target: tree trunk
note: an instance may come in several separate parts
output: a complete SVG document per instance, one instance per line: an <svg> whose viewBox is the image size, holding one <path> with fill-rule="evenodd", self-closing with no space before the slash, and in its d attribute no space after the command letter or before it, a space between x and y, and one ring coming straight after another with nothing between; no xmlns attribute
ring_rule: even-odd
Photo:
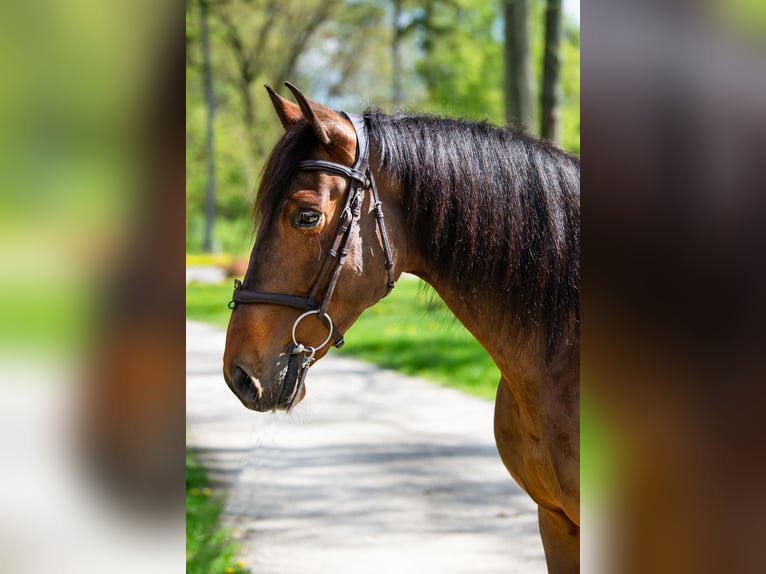
<svg viewBox="0 0 766 574"><path fill-rule="evenodd" d="M402 71L401 48L402 30L400 22L401 10L401 0L394 0L392 39L392 104L393 112L402 107Z"/></svg>
<svg viewBox="0 0 766 574"><path fill-rule="evenodd" d="M505 41L506 119L509 124L516 124L529 131L533 126L532 91L534 83L533 78L530 48L530 24L528 0L505 0Z"/></svg>
<svg viewBox="0 0 766 574"><path fill-rule="evenodd" d="M253 158L261 158L264 154L261 135L256 131L255 108L252 90L253 79L246 72L240 72L239 89L243 106L243 116L249 148Z"/></svg>
<svg viewBox="0 0 766 574"><path fill-rule="evenodd" d="M202 250L208 253L212 251L212 239L215 214L215 192L216 188L215 175L214 130L215 108L212 79L210 43L208 21L208 0L200 0L200 24L203 61L203 82L207 111L206 134L206 142L207 164L208 169L205 198L205 223Z"/></svg>
<svg viewBox="0 0 766 574"><path fill-rule="evenodd" d="M562 0L547 0L545 19L545 43L541 100L541 137L560 143L561 135L560 106L560 65L562 22Z"/></svg>

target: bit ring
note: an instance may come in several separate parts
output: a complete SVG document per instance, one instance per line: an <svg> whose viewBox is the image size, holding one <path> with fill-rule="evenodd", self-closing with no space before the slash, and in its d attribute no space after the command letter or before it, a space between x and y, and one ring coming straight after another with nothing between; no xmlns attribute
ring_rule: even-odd
<svg viewBox="0 0 766 574"><path fill-rule="evenodd" d="M332 338L333 330L333 322L329 315L319 310L310 310L298 316L293 325L291 334L293 343L295 347L302 346L297 340L296 335L296 329L299 323L305 318L315 314L320 316L320 318L328 329L328 334L325 340L319 346L304 346L306 349L311 348L314 352L319 350L326 346Z"/></svg>

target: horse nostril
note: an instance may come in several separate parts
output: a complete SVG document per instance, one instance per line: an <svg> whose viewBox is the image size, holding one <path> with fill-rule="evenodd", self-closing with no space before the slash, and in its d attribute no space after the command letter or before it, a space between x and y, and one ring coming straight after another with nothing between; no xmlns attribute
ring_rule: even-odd
<svg viewBox="0 0 766 574"><path fill-rule="evenodd" d="M246 381L247 375L244 370L237 366L234 366L231 371L229 382L231 386L237 389L240 389Z"/></svg>
<svg viewBox="0 0 766 574"><path fill-rule="evenodd" d="M243 403L248 404L254 403L260 397L261 393L260 386L256 385L252 377L239 366L233 366L230 376L225 379L234 393Z"/></svg>

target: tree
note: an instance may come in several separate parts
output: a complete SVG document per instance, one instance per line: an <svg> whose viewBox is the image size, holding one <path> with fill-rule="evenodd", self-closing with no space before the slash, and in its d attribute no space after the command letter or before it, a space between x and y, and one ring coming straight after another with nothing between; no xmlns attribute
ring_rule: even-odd
<svg viewBox="0 0 766 574"><path fill-rule="evenodd" d="M419 57L414 69L418 77L410 79L410 85L423 84L425 92L420 99L412 99L412 95L408 94L409 104L417 109L476 120L488 120L498 124L503 122L503 62L501 21L497 3L491 0L432 0L415 7L410 22L414 27L415 37L419 39Z"/></svg>
<svg viewBox="0 0 766 574"><path fill-rule="evenodd" d="M186 43L187 72L186 103L187 248L193 252L216 245L230 252L243 253L252 246L251 206L259 172L269 150L284 132L260 86L267 82L281 91L284 79L296 83L309 95L338 109L358 111L371 104L385 109L402 108L501 124L507 120L538 130L546 103L531 94L544 81L544 16L546 3L539 0L274 0L187 0ZM564 16L561 24L559 88L557 95L559 141L566 149L579 153L579 27ZM520 72L517 85L527 92L525 113L507 104L512 70ZM203 47L202 1L210 15ZM215 228L205 231L213 204L215 208ZM207 89L206 66L211 73L212 89ZM512 7L512 11L504 31L505 16Z"/></svg>
<svg viewBox="0 0 766 574"><path fill-rule="evenodd" d="M506 90L506 121L510 124L516 124L529 131L533 126L533 99L532 95L534 83L533 77L530 46L530 29L529 6L528 0L505 0L505 68Z"/></svg>
<svg viewBox="0 0 766 574"><path fill-rule="evenodd" d="M223 0L218 4L216 15L224 28L223 40L230 50L236 63L236 84L242 103L242 117L253 156L260 157L264 155L263 145L257 129L255 109L252 91L253 83L259 78L280 86L284 81L293 79L300 56L306 52L312 37L319 27L333 15L342 0L321 0L317 2L299 2L292 0Z"/></svg>
<svg viewBox="0 0 766 574"><path fill-rule="evenodd" d="M403 29L401 25L402 0L393 0L392 33L392 41L391 45L392 55L392 106L395 110L401 107L403 98L402 85L402 67L401 48L403 33Z"/></svg>
<svg viewBox="0 0 766 574"><path fill-rule="evenodd" d="M215 108L213 88L209 26L209 7L208 0L199 0L200 16L200 29L203 58L203 79L205 98L207 111L206 136L207 165L208 169L205 198L205 223L202 250L208 253L212 251L213 228L215 219L215 193L216 187L214 132Z"/></svg>
<svg viewBox="0 0 766 574"><path fill-rule="evenodd" d="M545 39L541 101L541 129L540 133L542 137L557 142L561 142L560 93L560 73L562 22L562 5L561 0L547 0L545 15Z"/></svg>

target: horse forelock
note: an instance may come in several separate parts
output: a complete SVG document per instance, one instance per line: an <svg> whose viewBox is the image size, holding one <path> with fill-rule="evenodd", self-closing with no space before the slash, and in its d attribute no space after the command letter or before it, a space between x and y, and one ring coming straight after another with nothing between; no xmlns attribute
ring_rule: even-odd
<svg viewBox="0 0 766 574"><path fill-rule="evenodd" d="M300 121L287 130L272 150L264 166L261 176L253 212L255 226L268 225L287 199L287 195L292 181L297 175L299 162L307 158L311 150L317 143L314 133L305 121Z"/></svg>
<svg viewBox="0 0 766 574"><path fill-rule="evenodd" d="M465 291L497 298L499 320L513 319L528 327L544 327L549 353L579 320L579 171L579 159L549 143L516 131L494 127L489 124L414 115L387 116L375 110L364 113L371 131L370 138L381 157L381 168L402 187L404 208L408 227L424 250L432 258L433 272Z"/></svg>

